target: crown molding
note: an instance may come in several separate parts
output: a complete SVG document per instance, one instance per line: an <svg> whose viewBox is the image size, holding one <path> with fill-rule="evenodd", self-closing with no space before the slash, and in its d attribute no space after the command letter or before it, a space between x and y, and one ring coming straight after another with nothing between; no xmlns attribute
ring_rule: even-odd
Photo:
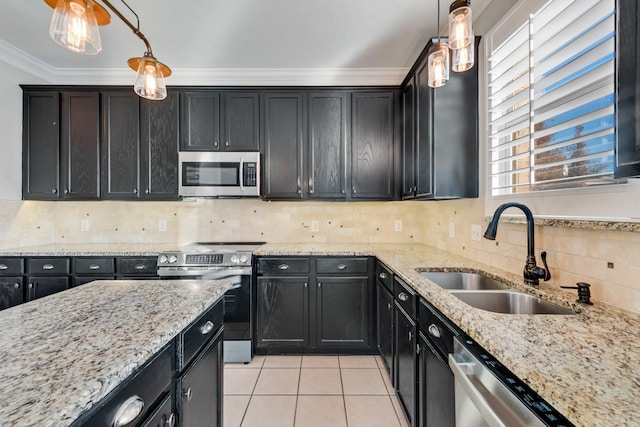
<svg viewBox="0 0 640 427"><path fill-rule="evenodd" d="M212 69L176 68L167 80L167 85L221 86L399 86L410 68L257 68L253 69L243 68ZM136 75L128 68L60 68L54 67L0 39L0 60L51 84L69 85L74 84L99 85L129 85L134 81Z"/></svg>

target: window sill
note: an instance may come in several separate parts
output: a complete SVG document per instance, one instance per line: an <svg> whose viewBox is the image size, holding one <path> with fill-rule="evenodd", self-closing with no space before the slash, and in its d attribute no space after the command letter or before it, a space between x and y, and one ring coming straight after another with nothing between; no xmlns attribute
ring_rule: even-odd
<svg viewBox="0 0 640 427"><path fill-rule="evenodd" d="M570 219L537 217L533 219L536 226L564 228L588 230L602 230L628 232L640 232L640 222L615 221L608 219ZM500 217L500 222L518 224L526 224L526 220L524 216L510 216L504 215ZM487 224L491 219L491 217L486 217Z"/></svg>

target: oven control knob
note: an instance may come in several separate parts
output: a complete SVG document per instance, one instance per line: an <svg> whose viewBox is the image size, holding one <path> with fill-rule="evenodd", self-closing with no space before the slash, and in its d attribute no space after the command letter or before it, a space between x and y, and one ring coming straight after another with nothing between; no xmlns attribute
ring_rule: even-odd
<svg viewBox="0 0 640 427"><path fill-rule="evenodd" d="M236 264L240 262L240 260L238 256L236 255L232 255L230 259L232 263L236 263Z"/></svg>
<svg viewBox="0 0 640 427"><path fill-rule="evenodd" d="M174 255L170 255L168 258L168 260L170 264L173 263L177 262L177 257Z"/></svg>
<svg viewBox="0 0 640 427"><path fill-rule="evenodd" d="M248 257L245 255L241 255L240 258L240 262L242 263L246 263L248 261Z"/></svg>
<svg viewBox="0 0 640 427"><path fill-rule="evenodd" d="M160 255L159 258L159 263L162 264L167 263L168 259L166 255Z"/></svg>

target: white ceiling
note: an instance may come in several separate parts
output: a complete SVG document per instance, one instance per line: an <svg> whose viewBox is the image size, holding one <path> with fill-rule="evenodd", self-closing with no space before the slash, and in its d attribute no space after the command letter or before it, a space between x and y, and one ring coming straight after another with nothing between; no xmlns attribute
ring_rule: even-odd
<svg viewBox="0 0 640 427"><path fill-rule="evenodd" d="M436 0L127 0L140 18L140 29L151 43L155 56L173 69L173 74L166 82L171 85L190 84L258 85L263 84L399 84L431 36L436 34ZM125 84L135 77L126 65L127 58L144 54L145 46L122 21L112 14L112 23L101 28L102 52L95 57L72 53L55 44L47 34L52 11L43 0L3 0L3 12L0 16L0 59L52 83L108 83ZM446 26L449 0L442 0L440 27ZM119 0L110 1L135 24L135 18Z"/></svg>

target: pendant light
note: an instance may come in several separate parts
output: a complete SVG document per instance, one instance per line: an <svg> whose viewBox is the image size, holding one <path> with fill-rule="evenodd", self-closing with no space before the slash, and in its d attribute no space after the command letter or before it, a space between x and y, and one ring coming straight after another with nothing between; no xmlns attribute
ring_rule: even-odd
<svg viewBox="0 0 640 427"><path fill-rule="evenodd" d="M51 38L60 45L74 52L90 55L97 55L102 49L100 36L98 26L108 24L111 18L106 10L91 0L44 0L51 7L55 9L51 21L49 31Z"/></svg>
<svg viewBox="0 0 640 427"><path fill-rule="evenodd" d="M470 0L456 0L450 5L449 22L449 35L448 39L449 45L452 50L456 50L461 49L469 45L474 43L474 37L472 25L472 13Z"/></svg>
<svg viewBox="0 0 640 427"><path fill-rule="evenodd" d="M108 24L111 18L108 12L94 0L44 0L54 11L50 27L50 36L59 44L73 51L88 54L96 54L100 52L101 46L98 26ZM128 64L137 74L134 89L135 93L144 98L152 100L161 100L166 98L167 92L164 78L171 75L171 69L154 57L150 44L146 38L140 31L140 24L139 17L124 0L120 0L133 14L138 22L135 26L114 6L107 0L99 0L117 16L145 43L146 51L143 56L129 59Z"/></svg>
<svg viewBox="0 0 640 427"><path fill-rule="evenodd" d="M440 0L437 0L437 20L438 42L430 48L428 59L428 85L433 88L444 86L449 81L449 51L448 44L440 39L439 26L440 4Z"/></svg>
<svg viewBox="0 0 640 427"><path fill-rule="evenodd" d="M453 71L458 72L463 72L473 68L474 64L475 48L475 43L469 43L466 47L459 49L452 49L452 63L451 67Z"/></svg>

